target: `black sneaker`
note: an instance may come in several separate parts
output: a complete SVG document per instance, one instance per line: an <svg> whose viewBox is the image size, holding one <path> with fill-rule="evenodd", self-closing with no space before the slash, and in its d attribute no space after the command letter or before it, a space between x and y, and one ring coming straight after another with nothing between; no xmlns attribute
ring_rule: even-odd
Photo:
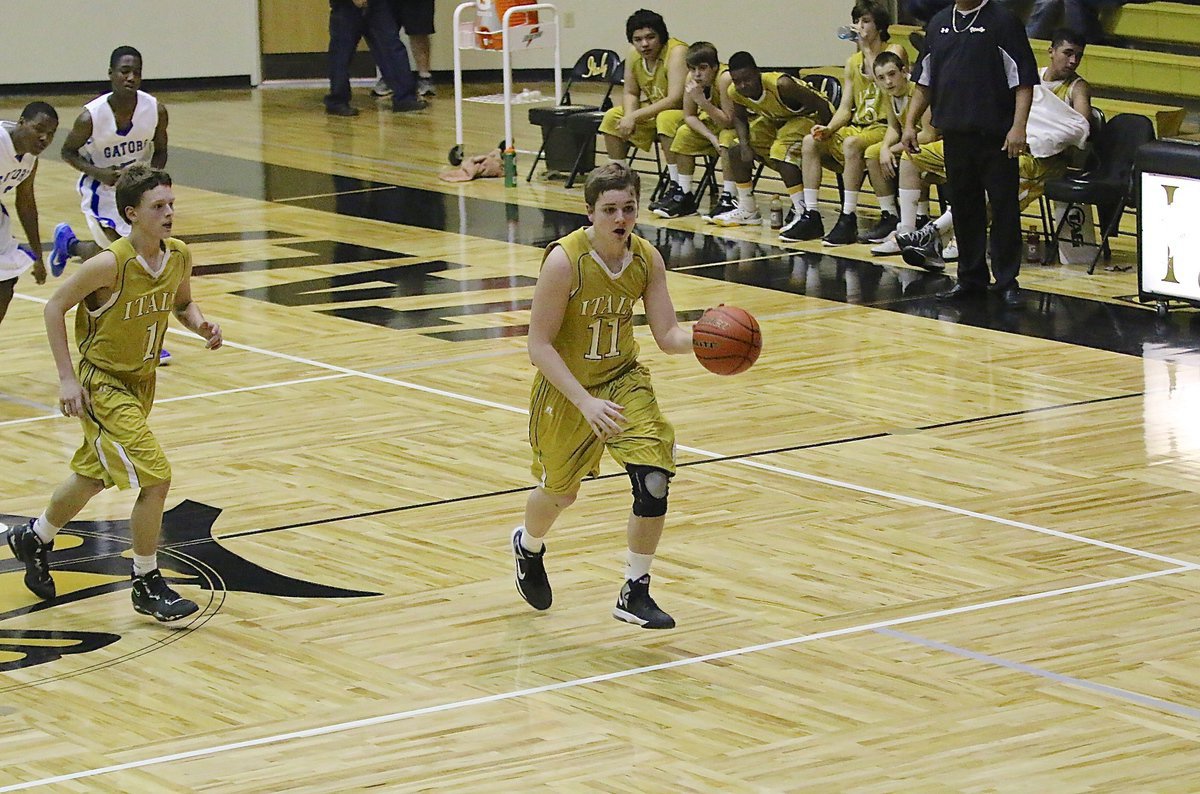
<svg viewBox="0 0 1200 794"><path fill-rule="evenodd" d="M50 574L48 555L53 547L53 540L49 543L42 543L33 528L35 520L31 520L26 524L18 527L8 528L0 523L0 527L7 529L6 536L7 543L15 558L25 564L24 584L30 591L43 600L54 598L56 594L55 584Z"/></svg>
<svg viewBox="0 0 1200 794"><path fill-rule="evenodd" d="M707 213L702 214L702 219L706 221L710 221L717 216L731 211L737 207L737 202L731 193L722 191L718 199Z"/></svg>
<svg viewBox="0 0 1200 794"><path fill-rule="evenodd" d="M936 227L933 223L928 223L923 226L918 226L915 231L902 233L897 234L896 243L902 249L913 247L923 247L927 246L934 240L940 240L940 235Z"/></svg>
<svg viewBox="0 0 1200 794"><path fill-rule="evenodd" d="M183 598L170 587L162 576L159 570L155 569L144 575L132 577L131 598L134 610L139 613L149 615L162 622L170 622L184 618L197 612L199 608L193 601Z"/></svg>
<svg viewBox="0 0 1200 794"><path fill-rule="evenodd" d="M841 213L833 228L823 239L823 244L827 246L836 246L857 243L858 233L857 217L855 213Z"/></svg>
<svg viewBox="0 0 1200 794"><path fill-rule="evenodd" d="M676 194L672 201L658 209L654 214L667 219L683 217L695 214L697 210L697 201L693 192L689 191Z"/></svg>
<svg viewBox="0 0 1200 794"><path fill-rule="evenodd" d="M822 237L824 233L823 223L820 214L814 210L808 210L797 216L789 223L783 227L779 233L780 239L786 241L804 241L817 239Z"/></svg>
<svg viewBox="0 0 1200 794"><path fill-rule="evenodd" d="M914 224L916 229L920 229L932 222L933 219L928 214L920 214L916 216Z"/></svg>
<svg viewBox="0 0 1200 794"><path fill-rule="evenodd" d="M940 236L935 233L932 238L922 245L908 246L902 248L901 255L904 261L909 265L931 271L941 271L945 269L946 263L942 256L942 248Z"/></svg>
<svg viewBox="0 0 1200 794"><path fill-rule="evenodd" d="M518 526L512 533L512 546L515 559L516 573L516 587L523 599L537 610L546 610L552 605L552 590L544 566L545 546L537 553L530 552L521 545L520 538L523 528Z"/></svg>
<svg viewBox="0 0 1200 794"><path fill-rule="evenodd" d="M675 196L677 192L682 194L682 190L678 184L670 180L657 200L651 202L647 207L651 212L655 212L668 204Z"/></svg>
<svg viewBox="0 0 1200 794"><path fill-rule="evenodd" d="M622 587L613 615L616 619L649 629L670 629L675 627L674 619L659 608L649 593L650 577L648 573L635 581L627 580Z"/></svg>
<svg viewBox="0 0 1200 794"><path fill-rule="evenodd" d="M896 228L899 220L897 216L887 211L883 211L879 222L869 230L858 237L858 242L865 243L881 243L887 239Z"/></svg>

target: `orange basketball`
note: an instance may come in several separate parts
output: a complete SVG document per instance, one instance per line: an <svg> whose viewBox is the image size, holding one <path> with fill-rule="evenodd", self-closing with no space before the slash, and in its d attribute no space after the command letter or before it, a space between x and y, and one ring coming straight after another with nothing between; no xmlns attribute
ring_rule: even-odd
<svg viewBox="0 0 1200 794"><path fill-rule="evenodd" d="M702 365L710 371L720 375L731 375L740 373L750 368L758 358L762 345L762 337L759 325L753 316L743 309L722 304L706 311L694 324L692 333L694 353Z"/></svg>

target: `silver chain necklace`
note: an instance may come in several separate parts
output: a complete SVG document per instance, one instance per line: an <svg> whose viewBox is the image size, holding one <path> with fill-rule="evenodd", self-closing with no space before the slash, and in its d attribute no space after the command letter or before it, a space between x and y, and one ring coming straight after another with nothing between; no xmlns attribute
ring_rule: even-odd
<svg viewBox="0 0 1200 794"><path fill-rule="evenodd" d="M980 13L989 0L983 0L975 10L973 15L961 31L956 24L957 15L961 14L965 17L965 12L959 12L956 7L952 14L952 28L955 33L961 33L970 29L974 24Z"/></svg>

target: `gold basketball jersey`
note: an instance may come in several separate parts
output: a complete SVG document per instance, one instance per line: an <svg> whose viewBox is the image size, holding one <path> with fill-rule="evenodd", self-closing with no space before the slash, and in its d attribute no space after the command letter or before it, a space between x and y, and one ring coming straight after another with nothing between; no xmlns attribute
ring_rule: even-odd
<svg viewBox="0 0 1200 794"><path fill-rule="evenodd" d="M1071 95L1077 81L1082 78L1077 74L1069 80L1050 81L1045 78L1047 68L1040 69L1040 78L1042 86L1050 91L1060 99L1071 105Z"/></svg>
<svg viewBox="0 0 1200 794"><path fill-rule="evenodd" d="M622 375L635 365L639 349L634 337L632 323L635 304L642 298L648 283L653 261L653 249L647 241L635 235L631 236L627 262L619 273L613 273L594 254L586 226L569 234L547 247L543 259L557 246L562 246L573 268L573 283L560 329L552 343L576 379L586 388L591 388Z"/></svg>
<svg viewBox="0 0 1200 794"><path fill-rule="evenodd" d="M185 243L172 238L165 241L166 251L158 273L154 275L126 237L110 244L109 250L117 256L116 290L106 304L93 310L82 302L76 310L75 333L80 355L97 368L128 380L138 380L150 377L159 363L159 356L177 290L190 269L191 257Z"/></svg>
<svg viewBox="0 0 1200 794"><path fill-rule="evenodd" d="M656 102L666 97L668 92L668 72L667 65L669 53L676 47L687 47L684 41L671 37L661 49L653 71L648 69L642 57L633 48L627 59L627 63L632 64L631 69L635 80L642 94L642 104L650 104Z"/></svg>
<svg viewBox="0 0 1200 794"><path fill-rule="evenodd" d="M854 99L854 108L850 124L857 127L865 127L873 124L886 123L886 94L865 70L865 55L860 49L847 59L847 67L850 72L851 88Z"/></svg>
<svg viewBox="0 0 1200 794"><path fill-rule="evenodd" d="M735 103L743 106L751 113L760 117L782 123L798 117L812 115L804 111L799 111L791 109L784 104L779 95L778 82L785 75L780 72L766 72L761 74L761 79L763 90L761 97L751 99L744 96L738 91L735 83L731 83L728 89L729 96Z"/></svg>

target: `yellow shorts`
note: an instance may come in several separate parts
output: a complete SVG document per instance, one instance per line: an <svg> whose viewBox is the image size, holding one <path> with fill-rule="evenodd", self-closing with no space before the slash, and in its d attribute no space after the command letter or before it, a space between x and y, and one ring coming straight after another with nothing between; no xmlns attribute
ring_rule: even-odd
<svg viewBox="0 0 1200 794"><path fill-rule="evenodd" d="M887 124L875 124L865 127L858 127L851 125L844 126L833 132L830 136L820 143L821 151L830 156L839 164L844 164L845 158L843 149L845 141L853 137L857 137L861 143L868 146L882 142L887 130ZM878 150L874 156L878 157Z"/></svg>
<svg viewBox="0 0 1200 794"><path fill-rule="evenodd" d="M1043 194L1045 182L1049 179L1061 177L1067 170L1067 157L1064 153L1045 158L1036 158L1031 155L1025 154L1019 157L1019 170L1020 186L1019 199L1022 212Z"/></svg>
<svg viewBox="0 0 1200 794"><path fill-rule="evenodd" d="M786 162L798 166L802 164L802 141L816 123L815 119L809 117L797 116L781 124L774 120L756 116L749 122L750 146L759 157Z"/></svg>
<svg viewBox="0 0 1200 794"><path fill-rule="evenodd" d="M627 139L640 150L647 151L652 149L657 135L672 138L683 123L683 111L679 109L667 109L652 118L645 118L638 121L631 136ZM599 131L619 138L624 137L618 133L618 125L625 115L623 105L615 105L604 114Z"/></svg>
<svg viewBox="0 0 1200 794"><path fill-rule="evenodd" d="M84 433L84 442L76 452L70 464L72 470L83 477L103 481L106 487L116 485L119 489L140 488L171 480L171 468L162 449L147 423L155 392L155 378L132 382L127 382L100 370L85 360L79 364L79 381L91 398L91 409L81 417Z"/></svg>
<svg viewBox="0 0 1200 794"><path fill-rule="evenodd" d="M905 153L903 156L911 161L917 168L923 178L927 175L932 175L938 177L943 181L946 177L943 140L939 140L920 145L920 151L916 154Z"/></svg>
<svg viewBox="0 0 1200 794"><path fill-rule="evenodd" d="M639 364L626 374L588 390L591 395L621 404L628 424L618 436L605 440L597 438L579 410L539 373L535 378L531 396L529 438L532 451L532 474L547 492L561 494L574 492L584 477L598 475L602 452L607 447L611 456L622 466L634 464L656 467L675 474L675 439L673 427L663 416L657 403L647 369Z"/></svg>
<svg viewBox="0 0 1200 794"><path fill-rule="evenodd" d="M688 156L710 156L718 154L716 150L708 139L697 132L684 122L675 134L671 148L672 152ZM736 142L736 132L731 129L721 129L711 118L702 113L698 117L707 129L717 136L721 148L728 148Z"/></svg>

